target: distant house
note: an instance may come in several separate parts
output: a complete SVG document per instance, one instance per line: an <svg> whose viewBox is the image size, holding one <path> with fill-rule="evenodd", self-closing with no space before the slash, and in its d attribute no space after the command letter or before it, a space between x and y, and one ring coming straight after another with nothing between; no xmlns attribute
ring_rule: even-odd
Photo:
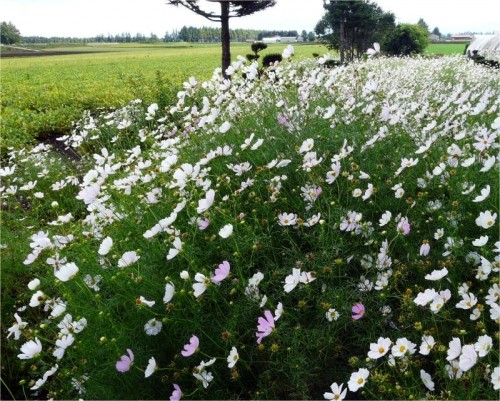
<svg viewBox="0 0 500 401"><path fill-rule="evenodd" d="M429 41L432 42L438 41L440 39L439 35L434 34L430 34L429 37Z"/></svg>
<svg viewBox="0 0 500 401"><path fill-rule="evenodd" d="M451 38L453 40L470 40L472 39L474 35L466 34L454 34L456 35L452 35Z"/></svg>

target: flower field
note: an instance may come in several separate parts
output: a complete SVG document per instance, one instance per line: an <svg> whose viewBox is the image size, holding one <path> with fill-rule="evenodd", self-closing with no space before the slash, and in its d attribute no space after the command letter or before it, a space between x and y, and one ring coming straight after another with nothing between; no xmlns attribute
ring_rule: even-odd
<svg viewBox="0 0 500 401"><path fill-rule="evenodd" d="M498 137L500 133L500 91L498 72L478 66L462 57L424 58L375 58L336 68L327 68L328 55L315 60L293 61L288 47L284 61L260 74L257 66L238 59L229 70L233 79L225 81L217 68L208 82L189 78L174 103L164 109L138 99L115 111L84 115L71 134L59 139L72 153L71 159L46 145L12 150L1 166L2 225L3 347L11 374L1 398L58 399L498 399L500 386L499 337L500 311L498 209Z"/></svg>

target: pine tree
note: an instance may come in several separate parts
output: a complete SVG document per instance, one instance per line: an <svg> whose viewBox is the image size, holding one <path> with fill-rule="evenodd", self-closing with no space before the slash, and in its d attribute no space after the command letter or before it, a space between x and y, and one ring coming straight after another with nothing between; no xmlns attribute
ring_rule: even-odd
<svg viewBox="0 0 500 401"><path fill-rule="evenodd" d="M232 18L246 16L273 6L276 4L276 0L235 1L229 0L206 0L208 1L220 4L220 13L203 10L199 5L199 0L167 0L167 4L179 6L180 5L212 21L220 22L221 27L222 60L221 64L223 75L226 76L225 71L229 66L231 61L230 48L230 42L229 19Z"/></svg>

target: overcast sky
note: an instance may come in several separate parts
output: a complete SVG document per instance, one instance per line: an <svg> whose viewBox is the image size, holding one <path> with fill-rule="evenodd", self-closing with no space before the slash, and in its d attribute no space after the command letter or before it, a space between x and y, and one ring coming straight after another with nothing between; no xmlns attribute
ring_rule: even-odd
<svg viewBox="0 0 500 401"><path fill-rule="evenodd" d="M114 35L128 32L134 36L137 32L146 35L153 33L161 37L166 33L185 26L216 26L218 25L181 7L166 5L164 0L1 0L1 20L13 23L20 31L22 36L41 36L90 37L102 34ZM500 0L374 0L385 11L391 11L397 16L397 22L415 23L422 17L432 29L437 26L442 33L460 33L468 31L483 32L500 31ZM278 0L276 6L247 17L231 19L230 28L246 28L251 29L312 31L324 13L322 0ZM199 0L204 3L211 4L205 0Z"/></svg>

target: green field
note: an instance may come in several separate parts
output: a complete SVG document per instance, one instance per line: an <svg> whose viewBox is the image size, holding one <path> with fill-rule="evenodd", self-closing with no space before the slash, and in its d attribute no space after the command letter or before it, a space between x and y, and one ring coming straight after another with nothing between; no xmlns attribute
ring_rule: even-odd
<svg viewBox="0 0 500 401"><path fill-rule="evenodd" d="M146 102L161 101L162 97L174 96L185 80L194 75L198 80L210 78L214 69L220 65L220 44L186 44L182 43L146 45L142 44L57 47L57 51L84 52L79 54L10 58L2 58L2 82L1 95L2 141L1 148L22 144L34 137L62 134L70 130L72 121L77 120L85 109L95 110L122 106L135 98L141 98ZM326 47L318 45L296 45L296 58L311 57L313 53L326 53ZM232 45L232 59L251 52L249 44L240 43ZM283 52L284 44L276 44L268 47L262 54Z"/></svg>
<svg viewBox="0 0 500 401"><path fill-rule="evenodd" d="M168 103L181 87L182 83L192 75L201 80L210 78L215 68L220 65L220 44L191 44L185 43L163 44L119 44L79 45L37 46L41 53L45 51L71 52L69 54L8 58L2 58L1 116L2 132L0 149L23 144L35 138L61 135L70 132L72 122L78 119L86 109L94 111L123 106L136 97L148 102ZM464 44L429 44L425 54L463 54ZM324 54L329 50L323 45L295 44L296 58L312 57L313 53ZM236 43L232 45L232 58L252 52L248 43ZM281 53L286 44L272 44L260 54Z"/></svg>
<svg viewBox="0 0 500 401"><path fill-rule="evenodd" d="M466 45L462 43L430 43L426 49L425 54L434 55L446 55L463 54Z"/></svg>

